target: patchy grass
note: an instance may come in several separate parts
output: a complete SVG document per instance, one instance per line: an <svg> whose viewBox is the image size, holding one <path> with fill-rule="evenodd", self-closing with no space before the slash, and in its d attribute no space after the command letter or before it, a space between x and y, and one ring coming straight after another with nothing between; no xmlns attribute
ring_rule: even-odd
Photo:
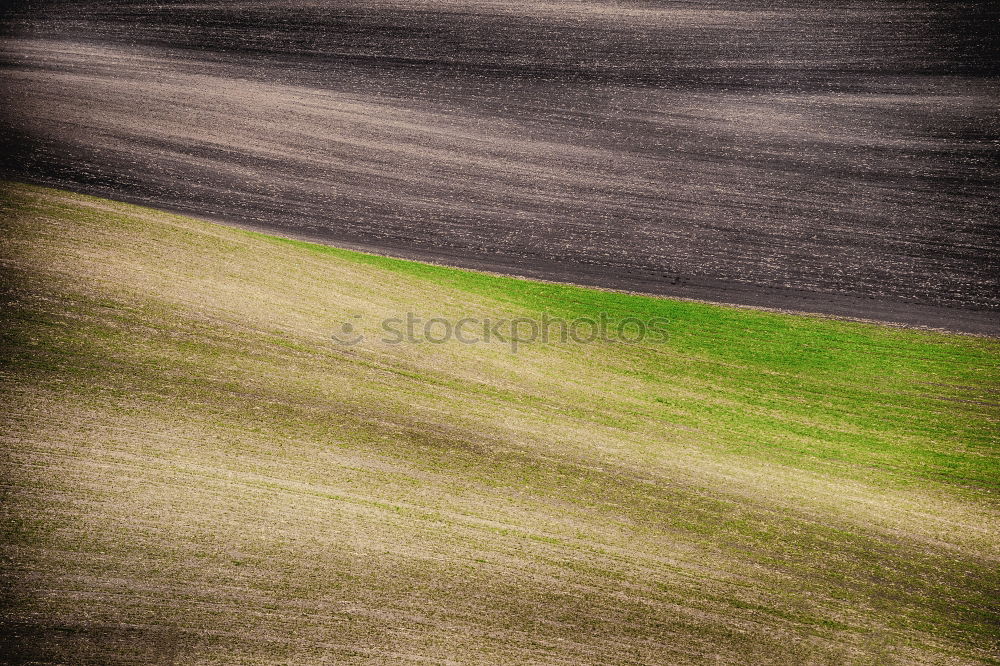
<svg viewBox="0 0 1000 666"><path fill-rule="evenodd" d="M3 306L5 650L41 661L321 662L772 663L985 663L996 658L998 341L669 300L508 278L368 255L252 233L127 205L33 187L3 187ZM410 312L426 318L607 317L665 317L668 340L638 344L527 343L514 355L506 343L385 345L378 322ZM366 340L347 348L329 338L349 320Z"/></svg>

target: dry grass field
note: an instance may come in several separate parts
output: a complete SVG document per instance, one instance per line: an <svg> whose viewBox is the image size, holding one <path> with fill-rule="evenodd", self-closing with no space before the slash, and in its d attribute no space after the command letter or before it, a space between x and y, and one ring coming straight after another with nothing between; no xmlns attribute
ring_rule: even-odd
<svg viewBox="0 0 1000 666"><path fill-rule="evenodd" d="M669 300L508 278L310 245L86 196L9 183L2 188L2 473L3 651L14 663L442 663L655 664L678 663L952 664L997 663L998 532L997 430L1000 344L993 339ZM378 322L409 312L425 317L637 316L669 319L668 340L628 344L549 342L523 345L515 354L506 343L386 344ZM347 320L366 338L352 347L330 340Z"/></svg>

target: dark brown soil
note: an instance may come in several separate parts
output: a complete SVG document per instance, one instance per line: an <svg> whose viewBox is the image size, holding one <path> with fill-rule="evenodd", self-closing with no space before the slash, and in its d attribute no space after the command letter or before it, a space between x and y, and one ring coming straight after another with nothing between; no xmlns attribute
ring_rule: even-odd
<svg viewBox="0 0 1000 666"><path fill-rule="evenodd" d="M986 3L880 2L751 2L507 3L478 1L409 3L352 0L319 6L260 1L239 3L19 3L6 13L0 81L9 104L3 117L7 176L374 251L524 275L653 293L851 316L988 334L1000 333L1000 238L996 195L1000 117L997 112L994 13Z"/></svg>

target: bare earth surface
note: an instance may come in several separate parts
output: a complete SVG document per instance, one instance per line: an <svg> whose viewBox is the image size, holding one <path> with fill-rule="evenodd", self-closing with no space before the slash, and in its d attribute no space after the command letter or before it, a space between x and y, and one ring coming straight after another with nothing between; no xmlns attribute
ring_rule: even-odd
<svg viewBox="0 0 1000 666"><path fill-rule="evenodd" d="M477 0L294 2L119 2L15 3L4 19L0 84L8 104L1 119L8 176L273 230L292 236L462 266L653 293L868 318L996 335L1000 302L997 202L996 13L987 3L877 2L512 2Z"/></svg>

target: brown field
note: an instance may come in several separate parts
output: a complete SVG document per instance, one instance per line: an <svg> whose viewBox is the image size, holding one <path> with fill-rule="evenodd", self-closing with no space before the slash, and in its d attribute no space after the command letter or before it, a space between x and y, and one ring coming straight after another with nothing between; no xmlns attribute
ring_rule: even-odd
<svg viewBox="0 0 1000 666"><path fill-rule="evenodd" d="M382 253L522 275L653 293L997 334L1000 254L996 188L1000 123L995 82L996 8L981 2L637 2L385 1L289 2L33 2L8 15L0 49L6 164L12 177Z"/></svg>

